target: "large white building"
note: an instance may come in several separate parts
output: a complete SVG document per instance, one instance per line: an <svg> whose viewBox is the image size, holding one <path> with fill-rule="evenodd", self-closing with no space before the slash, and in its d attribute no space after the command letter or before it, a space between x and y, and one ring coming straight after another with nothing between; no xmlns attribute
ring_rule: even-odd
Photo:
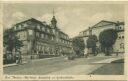
<svg viewBox="0 0 128 81"><path fill-rule="evenodd" d="M120 21L116 22L106 21L103 20L101 21L100 22L96 24L91 27L90 27L87 29L79 33L79 36L83 38L86 46L86 40L87 40L89 35L96 35L99 40L99 34L104 30L109 29L113 29L117 30L118 36L118 37L114 45L113 46L113 50L114 52L119 51L120 52L124 52L124 22L118 22ZM100 43L98 42L97 42L97 47L101 48L100 47Z"/></svg>
<svg viewBox="0 0 128 81"><path fill-rule="evenodd" d="M54 15L51 21L51 25L49 25L45 23L40 21L33 18L27 20L22 22L20 22L14 25L12 28L16 33L16 34L23 43L24 46L20 48L21 53L24 58L27 59L31 59L29 58L33 59L42 58L51 56L55 56L66 55L72 53L73 49L72 51L72 42L70 40L69 36L65 33L61 31L57 25L57 19L56 21L55 17ZM14 50L15 52L15 49Z"/></svg>

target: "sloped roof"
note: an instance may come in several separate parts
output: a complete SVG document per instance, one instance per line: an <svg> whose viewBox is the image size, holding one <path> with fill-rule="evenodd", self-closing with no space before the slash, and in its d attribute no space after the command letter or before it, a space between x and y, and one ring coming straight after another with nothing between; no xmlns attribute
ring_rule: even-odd
<svg viewBox="0 0 128 81"><path fill-rule="evenodd" d="M15 24L15 26L16 26L29 21L34 22L35 22L46 27L51 28L50 25L49 25L46 23L40 21L34 18L29 18L31 19L28 19L19 23Z"/></svg>
<svg viewBox="0 0 128 81"><path fill-rule="evenodd" d="M20 22L14 25L18 25L24 23L28 21L34 21L39 23L42 24L42 22L38 20L35 19L35 18L32 18L28 19L24 21Z"/></svg>
<svg viewBox="0 0 128 81"><path fill-rule="evenodd" d="M101 20L100 22L92 26L91 28L94 28L103 26L113 24L117 24L114 22L109 21Z"/></svg>
<svg viewBox="0 0 128 81"><path fill-rule="evenodd" d="M59 32L67 36L69 36L67 34L60 30L59 31Z"/></svg>
<svg viewBox="0 0 128 81"><path fill-rule="evenodd" d="M121 25L124 25L124 22L120 22L117 24Z"/></svg>

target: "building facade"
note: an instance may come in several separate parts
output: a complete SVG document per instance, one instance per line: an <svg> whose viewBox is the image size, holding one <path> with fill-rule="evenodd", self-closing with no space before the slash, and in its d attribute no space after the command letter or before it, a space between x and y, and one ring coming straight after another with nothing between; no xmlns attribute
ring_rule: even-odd
<svg viewBox="0 0 128 81"><path fill-rule="evenodd" d="M42 22L33 18L27 20L22 22L18 23L12 27L21 41L23 41L24 46L20 48L22 56L27 59L28 58L34 59L37 58L41 58L49 56L55 56L64 55L72 53L73 49L72 51L72 45L68 35L61 31L57 26L57 21L55 17L54 15L51 21L51 24L49 25L44 22Z"/></svg>
<svg viewBox="0 0 128 81"><path fill-rule="evenodd" d="M114 45L114 49L115 51L124 52L125 51L124 46L124 41L125 43L124 36L124 22L117 22L116 29L118 33L118 37Z"/></svg>
<svg viewBox="0 0 128 81"><path fill-rule="evenodd" d="M91 27L90 27L87 29L79 33L79 36L83 38L85 43L85 45L87 45L86 42L87 38L88 40L89 35L96 35L99 41L99 34L103 31L107 29L115 29L117 31L118 37L114 45L113 46L113 51L116 52L116 51L120 52L124 52L124 22L118 22L120 21L116 22L106 21L103 20L101 21L100 22L96 24ZM97 47L100 48L100 44L101 43L97 42Z"/></svg>

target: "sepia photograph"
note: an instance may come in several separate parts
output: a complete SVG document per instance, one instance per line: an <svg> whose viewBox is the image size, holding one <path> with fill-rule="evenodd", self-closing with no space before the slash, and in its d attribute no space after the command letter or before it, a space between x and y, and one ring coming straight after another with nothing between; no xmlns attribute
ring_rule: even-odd
<svg viewBox="0 0 128 81"><path fill-rule="evenodd" d="M50 3L45 3L3 3L3 74L6 75L124 75L125 46L124 41L125 36L124 35L125 27L124 12L125 12L123 4L88 4L84 2L79 3L67 2L58 2Z"/></svg>

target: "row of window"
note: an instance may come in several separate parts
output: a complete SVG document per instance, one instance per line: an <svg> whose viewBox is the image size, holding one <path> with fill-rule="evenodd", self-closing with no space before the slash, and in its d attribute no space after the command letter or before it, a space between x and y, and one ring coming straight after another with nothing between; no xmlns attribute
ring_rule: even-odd
<svg viewBox="0 0 128 81"><path fill-rule="evenodd" d="M70 38L66 35L61 33L60 36L60 37L65 39L69 39Z"/></svg>
<svg viewBox="0 0 128 81"><path fill-rule="evenodd" d="M55 47L51 47L46 45L37 45L36 48L36 52L38 52L39 54L39 52L43 53L47 54L45 53L50 53L50 54L58 52L68 51L70 49L68 48L64 47L60 47L56 49ZM72 50L70 50L70 51L71 51Z"/></svg>
<svg viewBox="0 0 128 81"><path fill-rule="evenodd" d="M51 35L45 34L41 33L43 34L36 33L36 37L38 37L51 40L55 40L55 37ZM59 41L66 44L70 44L70 41L65 40L61 39Z"/></svg>
<svg viewBox="0 0 128 81"><path fill-rule="evenodd" d="M60 36L61 37L65 39L69 39L69 37L67 35L63 34L59 34ZM51 30L46 29L48 30L45 32L50 33L53 31ZM36 32L38 38L39 36L40 38L40 33L38 32ZM43 32L41 37L44 38L45 33L44 35ZM46 37L47 39L47 34Z"/></svg>
<svg viewBox="0 0 128 81"><path fill-rule="evenodd" d="M123 29L123 25L122 27L120 26L119 26L118 25L117 30L122 30Z"/></svg>
<svg viewBox="0 0 128 81"><path fill-rule="evenodd" d="M120 45L120 49L124 49L124 43L121 43Z"/></svg>
<svg viewBox="0 0 128 81"><path fill-rule="evenodd" d="M19 30L28 26L28 24L26 23L22 23L24 24L15 25L14 28L15 30Z"/></svg>
<svg viewBox="0 0 128 81"><path fill-rule="evenodd" d="M37 45L36 49L39 51L45 50L46 51L53 50L49 48L50 47L39 45Z"/></svg>
<svg viewBox="0 0 128 81"><path fill-rule="evenodd" d="M37 24L37 29L40 30L41 30L48 33L53 33L52 29L45 27L38 25Z"/></svg>
<svg viewBox="0 0 128 81"><path fill-rule="evenodd" d="M118 39L124 39L124 36L119 36Z"/></svg>
<svg viewBox="0 0 128 81"><path fill-rule="evenodd" d="M66 44L70 44L70 41L65 40L61 39L60 40L61 42Z"/></svg>
<svg viewBox="0 0 128 81"><path fill-rule="evenodd" d="M80 32L81 37L82 36L86 36L89 35L89 31L83 31L85 32Z"/></svg>
<svg viewBox="0 0 128 81"><path fill-rule="evenodd" d="M18 32L17 35L20 39L25 40L27 36L25 35L27 35L26 32Z"/></svg>
<svg viewBox="0 0 128 81"><path fill-rule="evenodd" d="M27 23L24 23L14 26L15 31L16 30L20 30L26 27L37 27L38 30L40 30L44 31L48 33L54 33L51 31L53 30L47 27L42 26L44 25L40 26L42 25L32 25L26 22Z"/></svg>
<svg viewBox="0 0 128 81"><path fill-rule="evenodd" d="M54 40L54 36L48 35L49 34L40 33L36 33L36 37L38 37L48 39Z"/></svg>
<svg viewBox="0 0 128 81"><path fill-rule="evenodd" d="M42 33L40 34L41 33L36 33L36 37L37 37L50 40L56 40L54 36ZM26 32L22 31L24 32L18 32L17 35L20 39L24 40L28 39L27 38L26 34L27 36ZM65 44L70 44L70 41L62 39L59 39L58 41Z"/></svg>
<svg viewBox="0 0 128 81"><path fill-rule="evenodd" d="M48 46L44 46L38 45L36 48L35 52L39 54L39 53L44 54L57 54L57 51L55 49Z"/></svg>
<svg viewBox="0 0 128 81"><path fill-rule="evenodd" d="M36 35L36 37L45 38L46 39L55 40L55 37L51 35L46 34L37 32ZM60 38L60 42L67 44L69 44L69 42L65 40L61 39ZM66 35L66 40L68 38Z"/></svg>
<svg viewBox="0 0 128 81"><path fill-rule="evenodd" d="M83 35L87 35L87 32L83 32Z"/></svg>
<svg viewBox="0 0 128 81"><path fill-rule="evenodd" d="M25 27L30 26L31 28L32 26L36 26L38 30L41 30L48 33L51 33L51 34L54 33L55 34L55 31L48 27L46 27L42 25L37 24L37 25L34 24L34 25L31 24L29 22L23 23L16 26L14 26L14 28L15 30L19 30ZM63 33L59 34L61 38L61 37L66 39L69 39L69 37L66 35L64 34ZM37 36L39 36L37 32ZM46 38L47 38L47 35L46 35ZM47 24L46 26L48 26ZM31 25L31 26L30 25ZM44 37L44 36L43 37Z"/></svg>

